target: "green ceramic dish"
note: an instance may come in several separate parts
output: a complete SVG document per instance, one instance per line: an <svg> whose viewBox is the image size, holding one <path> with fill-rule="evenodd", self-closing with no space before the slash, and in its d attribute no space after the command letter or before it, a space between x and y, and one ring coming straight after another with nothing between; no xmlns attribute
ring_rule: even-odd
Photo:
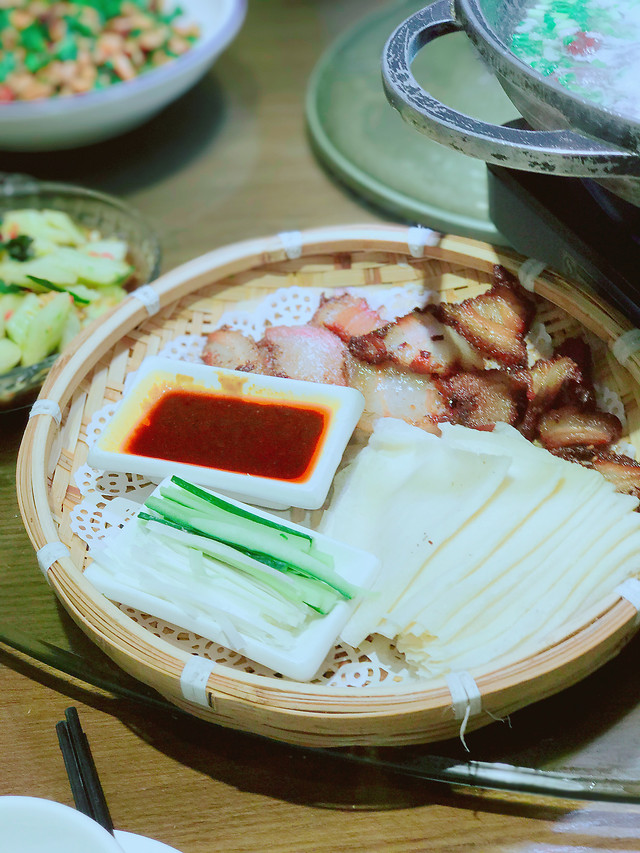
<svg viewBox="0 0 640 853"><path fill-rule="evenodd" d="M395 28L408 16L424 6L424 2L403 0L367 16L335 42L324 55L314 70L307 90L306 119L314 151L330 171L365 200L398 218L442 231L501 244L506 243L489 218L486 168L484 163L433 142L407 125L387 102L381 83L381 58L384 44ZM465 113L499 124L518 118L517 112L495 79L483 65L465 35L458 33L441 38L420 52L413 66L414 73L435 97Z"/></svg>

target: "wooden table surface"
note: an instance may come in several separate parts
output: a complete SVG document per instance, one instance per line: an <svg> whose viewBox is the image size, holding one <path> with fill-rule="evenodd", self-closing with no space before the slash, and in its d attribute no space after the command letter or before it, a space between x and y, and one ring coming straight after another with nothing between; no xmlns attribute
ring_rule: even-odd
<svg viewBox="0 0 640 853"><path fill-rule="evenodd" d="M76 705L89 738L117 828L157 839L185 853L212 851L487 851L627 851L640 849L640 811L634 806L596 804L449 789L312 755L113 696L67 677L5 648L0 650L0 795L34 795L72 804L54 727L68 705ZM120 139L79 152L3 156L2 169L83 184L118 194L143 211L157 227L163 243L165 270L225 243L286 230L349 222L376 222L384 218L337 185L314 160L305 134L303 104L308 77L324 48L349 24L383 3L355 0L252 0L244 29L204 81L160 117ZM43 617L31 599L49 600L17 516L12 480L23 421L20 416L0 423L0 490L3 498L1 564L33 566L33 573L3 606L15 609L15 622L34 636ZM60 630L68 632L68 644L89 657L97 652L79 640L75 628L60 617Z"/></svg>

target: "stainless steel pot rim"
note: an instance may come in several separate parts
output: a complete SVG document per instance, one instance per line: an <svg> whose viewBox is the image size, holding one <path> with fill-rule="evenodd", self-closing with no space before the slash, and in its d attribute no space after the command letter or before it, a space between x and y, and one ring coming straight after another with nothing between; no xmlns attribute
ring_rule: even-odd
<svg viewBox="0 0 640 853"><path fill-rule="evenodd" d="M502 41L485 17L479 0L453 0L455 15L467 35L483 57L500 76L511 81L514 85L526 91L535 91L536 96L540 98L542 86L544 100L566 118L566 126L579 129L634 152L640 151L640 120L608 109L592 101L583 98L550 79L544 77L513 54L509 46Z"/></svg>

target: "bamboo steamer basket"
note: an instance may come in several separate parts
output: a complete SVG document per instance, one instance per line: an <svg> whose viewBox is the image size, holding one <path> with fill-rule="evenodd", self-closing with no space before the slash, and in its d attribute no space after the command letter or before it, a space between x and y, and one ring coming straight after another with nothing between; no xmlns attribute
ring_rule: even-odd
<svg viewBox="0 0 640 853"><path fill-rule="evenodd" d="M309 746L396 745L437 741L458 735L460 727L445 680L396 683L391 679L374 687L336 687L287 681L211 663L212 671L204 687L202 701L186 700L179 681L193 650L170 645L104 597L82 575L88 561L87 546L69 527L69 513L81 498L73 474L87 459L87 425L97 410L121 396L125 375L179 334L201 334L240 300L264 296L284 286L334 288L376 284L392 287L418 282L452 302L487 290L496 262L516 273L525 259L511 252L465 238L446 236L420 253L409 245L409 229L394 224L315 229L301 233L300 257L292 258L281 236L252 240L214 250L165 274L152 285L161 309L151 317L141 300L131 296L86 331L55 363L39 398L56 402L63 414L60 426L48 413L30 417L18 458L17 488L21 514L35 550L59 541L68 547L68 556L60 556L46 572L52 589L76 623L122 669L158 691L173 704L204 720L287 742ZM616 655L635 633L639 615L630 603L613 592L597 608L568 624L564 633L534 655L503 667L488 665L483 671L470 671L482 696L482 712L469 717L468 732L572 685ZM533 282L534 291L545 300L543 310L546 329L557 340L585 329L604 343L596 377L621 396L626 411L629 441L640 448L640 359L631 353L622 366L611 350L620 336L632 328L628 321L598 298L552 273L543 272Z"/></svg>

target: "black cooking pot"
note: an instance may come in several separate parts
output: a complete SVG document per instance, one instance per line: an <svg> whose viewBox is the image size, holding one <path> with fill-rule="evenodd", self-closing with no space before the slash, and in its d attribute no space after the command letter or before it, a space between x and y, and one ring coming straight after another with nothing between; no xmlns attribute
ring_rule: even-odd
<svg viewBox="0 0 640 853"><path fill-rule="evenodd" d="M406 120L431 138L449 147L496 165L540 173L593 178L616 194L640 206L640 120L613 112L580 97L541 75L517 58L508 47L514 31L532 0L439 0L403 22L390 37L384 49L382 67L385 90L390 102ZM497 77L503 88L529 126L498 126L463 115L438 101L421 88L411 73L410 65L418 51L434 38L463 29Z"/></svg>

